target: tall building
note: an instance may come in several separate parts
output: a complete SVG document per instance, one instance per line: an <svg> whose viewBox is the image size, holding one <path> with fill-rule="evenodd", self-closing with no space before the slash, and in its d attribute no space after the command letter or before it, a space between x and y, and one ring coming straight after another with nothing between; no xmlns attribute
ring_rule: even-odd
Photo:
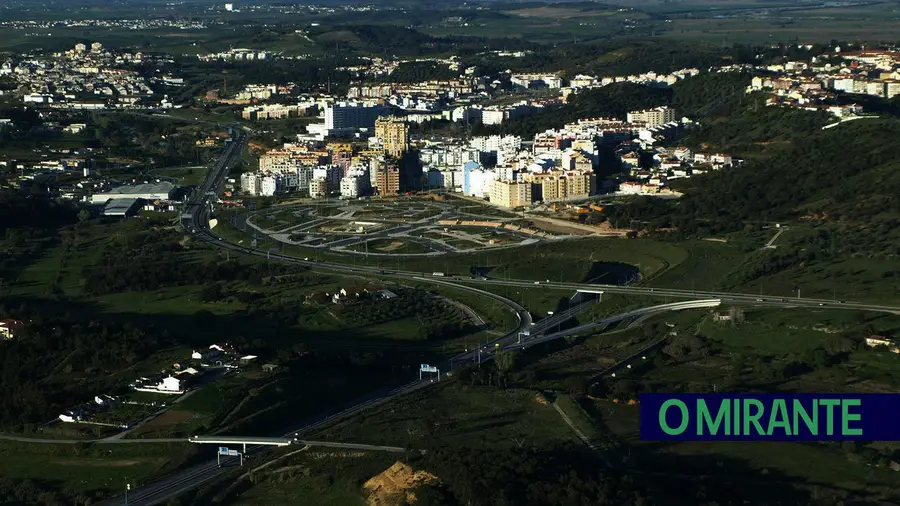
<svg viewBox="0 0 900 506"><path fill-rule="evenodd" d="M400 189L400 171L396 166L389 164L384 164L377 169L375 180L375 184L378 191L379 195L396 195Z"/></svg>
<svg viewBox="0 0 900 506"><path fill-rule="evenodd" d="M272 172L286 170L296 169L298 165L297 161L293 158L293 154L287 150L272 150L260 155L259 162L259 168L260 172Z"/></svg>
<svg viewBox="0 0 900 506"><path fill-rule="evenodd" d="M340 193L342 198L357 198L363 193L364 183L368 182L364 175L358 174L350 174L341 179L340 186Z"/></svg>
<svg viewBox="0 0 900 506"><path fill-rule="evenodd" d="M317 177L310 180L309 185L309 194L311 198L320 198L325 197L328 193L328 184L324 177Z"/></svg>
<svg viewBox="0 0 900 506"><path fill-rule="evenodd" d="M490 191L489 198L491 203L505 207L510 208L525 206L530 206L532 202L532 183L525 181L493 180L490 184Z"/></svg>
<svg viewBox="0 0 900 506"><path fill-rule="evenodd" d="M333 191L339 188L340 181L344 174L344 170L342 167L333 165L324 166L314 167L312 177L314 179L323 179L329 191Z"/></svg>
<svg viewBox="0 0 900 506"><path fill-rule="evenodd" d="M353 150L352 145L339 143L328 143L327 148L331 155L330 164L340 166L346 171L352 163L353 155Z"/></svg>
<svg viewBox="0 0 900 506"><path fill-rule="evenodd" d="M475 162L468 162L463 165L462 176L462 190L465 195L482 198L489 195L491 181L496 178L496 173L493 171L484 170L481 165Z"/></svg>
<svg viewBox="0 0 900 506"><path fill-rule="evenodd" d="M297 186L298 190L308 190L309 188L310 182L313 177L313 174L315 167L308 165L301 165L297 170L298 179Z"/></svg>
<svg viewBox="0 0 900 506"><path fill-rule="evenodd" d="M676 111L665 106L641 111L632 111L627 114L627 123L640 123L650 127L657 126L676 121Z"/></svg>
<svg viewBox="0 0 900 506"><path fill-rule="evenodd" d="M272 196L283 191L284 191L284 178L279 174L271 174L262 178L261 185L260 195L265 196Z"/></svg>
<svg viewBox="0 0 900 506"><path fill-rule="evenodd" d="M398 158L407 150L408 144L408 126L403 118L392 116L378 118L375 122L375 136L381 140L381 144L385 153Z"/></svg>
<svg viewBox="0 0 900 506"><path fill-rule="evenodd" d="M325 108L325 128L327 135L338 136L352 134L362 128L373 128L378 117L386 114L386 108L380 104L360 102L339 102L327 104Z"/></svg>
<svg viewBox="0 0 900 506"><path fill-rule="evenodd" d="M261 179L258 173L250 172L246 172L241 175L241 190L250 195L257 196L261 193Z"/></svg>

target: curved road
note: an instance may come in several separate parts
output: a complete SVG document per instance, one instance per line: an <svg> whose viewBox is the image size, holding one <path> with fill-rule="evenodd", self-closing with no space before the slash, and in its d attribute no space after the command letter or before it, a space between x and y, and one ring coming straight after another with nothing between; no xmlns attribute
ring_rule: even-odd
<svg viewBox="0 0 900 506"><path fill-rule="evenodd" d="M497 351L532 345L571 334L575 331L604 326L627 317L636 317L671 310L667 305L645 308L554 334L532 335L520 341L519 333L530 327L532 322L529 312L514 302L471 285L494 286L542 287L574 291L581 290L693 300L700 299L717 299L722 302L781 307L826 307L888 312L900 315L900 307L861 303L846 303L822 299L780 298L766 298L749 294L661 288L642 288L625 286L526 280L511 280L463 276L434 277L426 273L384 269L377 267L302 260L298 258L249 248L229 242L215 235L209 228L211 195L216 195L229 169L236 163L247 140L246 135L237 128L234 139L207 173L207 178L186 206L181 218L182 225L195 239L210 243L220 248L252 255L263 256L312 269L404 279L416 278L420 280L448 285L458 289L486 296L504 304L517 314L519 325L509 333L487 344L479 355L482 361L490 359ZM132 492L129 496L128 505L148 505L157 504L210 481L226 471L228 466L219 467L214 460L182 471ZM417 380L387 392L373 395L337 413L323 417L285 435L292 438L333 421L351 416L371 407L432 384L432 379ZM471 351L450 359L450 363L473 360L477 351ZM102 504L113 506L123 503L124 497L119 496ZM248 447L247 452L250 456L263 452L264 448Z"/></svg>

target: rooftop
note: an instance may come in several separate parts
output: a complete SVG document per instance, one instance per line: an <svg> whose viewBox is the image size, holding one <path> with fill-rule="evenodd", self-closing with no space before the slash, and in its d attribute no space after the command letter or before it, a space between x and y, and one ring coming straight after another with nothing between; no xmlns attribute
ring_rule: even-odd
<svg viewBox="0 0 900 506"><path fill-rule="evenodd" d="M132 199L113 199L105 206L103 211L104 215L124 215L136 205L138 198Z"/></svg>
<svg viewBox="0 0 900 506"><path fill-rule="evenodd" d="M133 185L127 185L118 187L111 190L107 193L116 194L141 194L152 193L167 194L175 187L174 183L164 181L157 183L148 183Z"/></svg>

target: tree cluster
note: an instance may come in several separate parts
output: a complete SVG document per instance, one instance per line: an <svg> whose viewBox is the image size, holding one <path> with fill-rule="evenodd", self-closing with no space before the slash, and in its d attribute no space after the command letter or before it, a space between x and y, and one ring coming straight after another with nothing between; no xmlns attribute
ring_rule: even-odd
<svg viewBox="0 0 900 506"><path fill-rule="evenodd" d="M130 291L154 290L165 287L206 284L211 280L246 280L261 283L264 276L284 274L297 269L281 264L243 264L237 261L200 261L193 259L188 251L179 242L181 234L175 230L165 229L146 229L123 233L106 246L93 263L84 266L81 273L84 283L84 290L91 295L100 295ZM212 301L222 298L221 290L216 294L204 292L203 297Z"/></svg>
<svg viewBox="0 0 900 506"><path fill-rule="evenodd" d="M109 371L118 371L134 364L164 346L173 344L165 333L112 322L85 322L68 315L46 315L44 310L29 306L22 306L13 311L0 307L3 317L15 317L27 323L21 333L11 340L3 342L0 352L0 425L8 427L44 422L57 416L63 408L120 387L120 379L109 377Z"/></svg>
<svg viewBox="0 0 900 506"><path fill-rule="evenodd" d="M401 63L397 68L388 75L383 77L381 81L396 83L416 83L433 80L445 80L457 78L459 72L451 70L448 65L430 61L426 61L420 62L414 61Z"/></svg>

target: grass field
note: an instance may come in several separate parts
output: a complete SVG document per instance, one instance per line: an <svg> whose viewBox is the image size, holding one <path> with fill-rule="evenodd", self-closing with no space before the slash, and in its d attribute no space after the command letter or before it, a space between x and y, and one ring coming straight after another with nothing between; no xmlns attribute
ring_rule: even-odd
<svg viewBox="0 0 900 506"><path fill-rule="evenodd" d="M202 183L205 176L206 166L194 166L192 167L176 168L162 169L154 172L155 175L176 179L175 184L179 186L197 186Z"/></svg>
<svg viewBox="0 0 900 506"><path fill-rule="evenodd" d="M413 394L385 407L376 409L316 435L329 440L401 446L410 445L414 448L423 444L468 447L513 447L517 440L525 439L532 445L546 448L572 441L573 435L553 407L538 402L534 391L519 389L502 389L468 386L455 381L438 387L438 391L429 395Z"/></svg>
<svg viewBox="0 0 900 506"><path fill-rule="evenodd" d="M3 457L0 463L0 473L6 478L35 480L39 482L50 482L61 489L98 493L103 495L123 491L126 483L131 483L133 488L144 483L186 461L198 449L186 444L122 445L45 445L5 442L0 442L0 453Z"/></svg>
<svg viewBox="0 0 900 506"><path fill-rule="evenodd" d="M227 502L227 504L244 505L296 504L299 497L304 504L320 506L363 506L367 504L363 485L367 480L385 470L397 461L400 456L381 452L361 452L351 453L331 452L317 449L310 450L282 460L284 472L274 471L258 478L259 481Z"/></svg>
<svg viewBox="0 0 900 506"><path fill-rule="evenodd" d="M421 243L417 241L401 238L390 238L388 239L376 239L368 241L368 246L364 243L354 244L346 248L350 250L360 252L364 252L388 254L416 254L431 253L436 251L427 246L427 243Z"/></svg>
<svg viewBox="0 0 900 506"><path fill-rule="evenodd" d="M855 40L888 41L895 39L897 31L900 27L900 20L896 16L878 20L867 18L845 18L838 15L827 20L799 17L749 19L744 17L727 19L676 19L664 26L667 31L660 31L660 37L731 44L739 43L780 42L796 41L806 43L827 43L833 40Z"/></svg>
<svg viewBox="0 0 900 506"><path fill-rule="evenodd" d="M606 398L561 398L560 402L580 420L576 425L595 431L592 438L631 448L628 453L641 463L634 473L648 472L656 466L669 465L668 472L676 467L687 476L709 467L709 459L717 459L730 470L747 466L748 471L729 475L724 480L747 480L743 485L759 480L759 487L769 479L808 489L817 487L850 497L861 494L871 497L894 497L895 475L883 467L870 466L856 455L848 454L837 445L817 443L652 443L639 440L639 406L613 402ZM838 311L747 310L745 323L736 326L711 322L707 312L695 311L680 312L657 321L674 323L679 335L701 333L723 349L708 356L694 356L662 360L658 352L650 353L647 362L639 361L635 368L622 371L614 381L632 381L652 385L652 391L672 391L672 385L691 391L712 391L717 383L720 392L727 388L730 365L735 354L744 354L749 365L758 357L772 357L777 362L822 346L839 331L850 332L865 328L886 335L893 335L900 326L897 316ZM653 338L640 329L631 329L528 352L517 361L517 373L535 388L565 390L571 377L589 378L610 364L640 348ZM861 348L850 353L840 364L821 368L795 377L774 381L767 379L755 387L785 391L895 391L897 384L887 373L900 365L900 355ZM741 374L743 381L755 382L755 365ZM620 447L605 452L614 463L616 451L626 451Z"/></svg>
<svg viewBox="0 0 900 506"><path fill-rule="evenodd" d="M687 255L685 259L667 270L652 278L647 282L651 286L686 289L709 290L714 290L719 287L719 282L738 264L742 261L744 254L737 248L727 244L705 241L695 241L688 243L679 243L679 247L683 248Z"/></svg>
<svg viewBox="0 0 900 506"><path fill-rule="evenodd" d="M633 454L642 456L643 461L676 462L682 463L679 472L689 475L700 470L691 468L692 457L706 456L724 463L731 461L736 468L746 466L752 473L737 475L729 473L728 479L741 480L740 476L756 481L760 472L781 477L773 480L782 480L803 488L835 489L860 499L862 494L874 496L882 495L897 495L892 491L897 479L892 471L868 466L861 462L854 462L837 446L822 443L768 442L691 442L663 443L643 442L639 440L639 405L614 404L605 400L593 401L589 408L600 427L619 440L631 445ZM763 481L758 486L765 486Z"/></svg>

